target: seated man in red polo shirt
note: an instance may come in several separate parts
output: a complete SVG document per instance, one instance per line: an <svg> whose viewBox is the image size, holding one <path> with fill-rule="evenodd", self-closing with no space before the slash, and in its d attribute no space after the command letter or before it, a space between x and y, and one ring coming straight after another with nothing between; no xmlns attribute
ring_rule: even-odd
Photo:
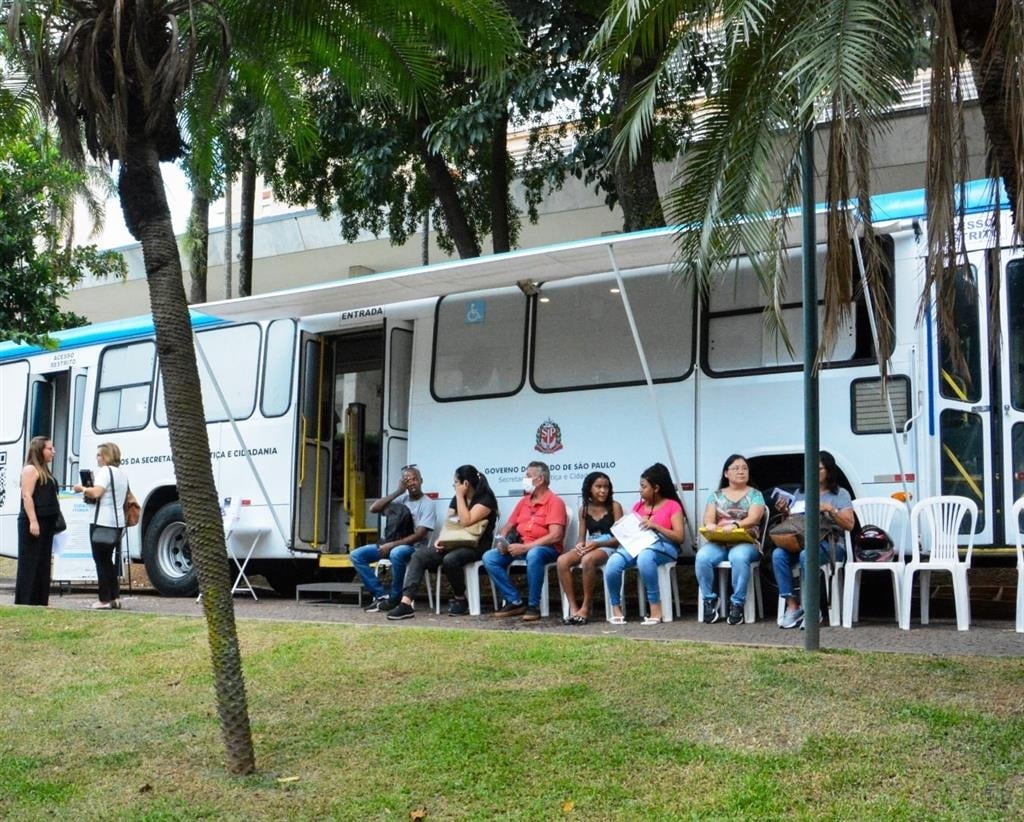
<svg viewBox="0 0 1024 822"><path fill-rule="evenodd" d="M497 546L484 553L482 560L485 568L504 600L495 617L509 617L523 615L524 622L540 619L540 598L545 575L545 566L556 561L562 550L567 518L565 503L549 489L550 471L546 463L535 461L528 464L523 482L525 494L519 501L495 541ZM511 580L507 569L513 561L524 557L527 564L528 599L525 605L517 589Z"/></svg>

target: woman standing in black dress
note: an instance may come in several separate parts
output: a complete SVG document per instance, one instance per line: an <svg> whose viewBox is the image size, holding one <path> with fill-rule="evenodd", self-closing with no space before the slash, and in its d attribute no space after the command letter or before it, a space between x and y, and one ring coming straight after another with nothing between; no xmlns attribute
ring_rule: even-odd
<svg viewBox="0 0 1024 822"><path fill-rule="evenodd" d="M49 597L53 537L58 516L60 512L57 482L49 468L55 453L51 440L44 436L37 436L30 441L26 462L21 474L21 507L18 519L18 558L15 593L15 604L47 606Z"/></svg>

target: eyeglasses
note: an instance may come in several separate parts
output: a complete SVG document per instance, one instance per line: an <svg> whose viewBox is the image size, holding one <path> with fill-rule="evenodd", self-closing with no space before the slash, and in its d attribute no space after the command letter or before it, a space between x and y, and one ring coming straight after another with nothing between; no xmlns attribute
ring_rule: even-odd
<svg viewBox="0 0 1024 822"><path fill-rule="evenodd" d="M406 465L404 465L400 470L404 471L408 470L417 469L418 465L414 463Z"/></svg>

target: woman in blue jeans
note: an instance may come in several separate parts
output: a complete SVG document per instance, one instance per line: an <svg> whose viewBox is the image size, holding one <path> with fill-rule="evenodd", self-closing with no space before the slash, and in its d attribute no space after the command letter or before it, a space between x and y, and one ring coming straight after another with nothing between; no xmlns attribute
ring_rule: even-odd
<svg viewBox="0 0 1024 822"><path fill-rule="evenodd" d="M850 493L838 484L838 468L832 453L822 450L819 457L819 507L823 520L827 520L838 529L849 531L854 528L855 518ZM792 569L798 560L803 574L806 564L806 547L797 555L777 546L772 553L772 566L780 596L786 599L786 608L779 627L786 629L797 628L803 624L804 611L794 593ZM830 540L826 537L819 542L820 560L823 565L829 561ZM835 561L845 561L845 544L838 540L835 550ZM788 506L781 502L777 505L782 512L788 513ZM803 498L803 494L797 494L794 502Z"/></svg>
<svg viewBox="0 0 1024 822"><path fill-rule="evenodd" d="M678 548L684 538L684 514L681 502L674 488L669 471L662 463L656 463L642 473L640 481L640 500L631 510L640 520L640 527L655 533L654 543L634 556L625 547L620 547L610 556L605 567L605 574L613 613L608 622L614 625L626 624L621 608L622 575L628 567L637 567L646 590L651 613L641 621L644 626L661 623L662 611L658 581L658 566L677 560Z"/></svg>
<svg viewBox="0 0 1024 822"><path fill-rule="evenodd" d="M749 466L743 455L731 454L724 463L718 490L708 496L703 522L705 526L721 530L744 529L757 539L766 504L761 492L749 485ZM714 591L715 565L727 559L731 565L732 589L726 622L733 626L742 622L752 563L760 556L754 542L742 542L728 546L707 541L698 551L695 561L695 571L703 604L703 621L710 625L719 619L718 598Z"/></svg>

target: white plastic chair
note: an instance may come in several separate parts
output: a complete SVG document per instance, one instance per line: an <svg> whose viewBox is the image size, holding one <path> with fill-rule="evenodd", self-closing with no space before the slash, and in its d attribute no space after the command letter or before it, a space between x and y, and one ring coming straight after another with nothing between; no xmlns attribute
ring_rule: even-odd
<svg viewBox="0 0 1024 822"><path fill-rule="evenodd" d="M463 566L466 585L466 595L470 615L478 617L481 613L480 583L479 574L483 566L482 561L478 560ZM434 597L435 613L440 614L442 601L441 592L442 579L444 575L439 568L436 575L436 588Z"/></svg>
<svg viewBox="0 0 1024 822"><path fill-rule="evenodd" d="M1016 543L1018 580L1017 585L1016 612L1016 632L1024 634L1024 541L1022 541L1021 516L1024 511L1024 495L1013 504L1012 512Z"/></svg>
<svg viewBox="0 0 1024 822"><path fill-rule="evenodd" d="M900 602L900 627L908 631L910 627L911 597L914 572L922 574L921 625L929 623L930 575L934 571L948 571L952 579L958 631L969 630L970 618L970 607L967 571L970 567L977 514L977 505L972 499L959 496L936 496L920 500L911 510L911 537L912 559L905 567ZM965 518L969 516L969 528L966 534L967 544L965 559L961 560L959 554L960 528ZM922 541L928 545L929 555L927 559L922 559Z"/></svg>
<svg viewBox="0 0 1024 822"><path fill-rule="evenodd" d="M767 504L760 525L760 537L758 545L761 556L750 565L751 575L744 603L744 623L753 623L760 617L764 616L760 569L771 515ZM728 594L731 581L731 562L726 559L716 564L718 595L718 611L723 618L727 616ZM703 601L698 588L697 621L703 623Z"/></svg>
<svg viewBox="0 0 1024 822"><path fill-rule="evenodd" d="M549 574L551 570L557 568L557 562L551 562L544 565L544 576L540 599L540 612L542 617L547 618L550 614L549 591ZM507 567L510 574L513 568L520 567L526 570L527 564L526 559L516 559ZM494 603L494 610L497 611L500 605L496 588L492 579L490 581L493 601Z"/></svg>
<svg viewBox="0 0 1024 822"><path fill-rule="evenodd" d="M829 623L833 628L842 625L842 616L844 581L844 570L851 554L849 533L845 532L845 536L848 560L844 561L837 560L833 563L825 562L820 565L820 572L824 577L828 600ZM777 623L781 627L786 607L786 598L779 595L777 609ZM792 566L792 578L799 578L801 572L799 562Z"/></svg>
<svg viewBox="0 0 1024 822"><path fill-rule="evenodd" d="M681 618L681 603L678 590L678 578L676 573L677 561L672 561L658 566L658 576L659 598L662 605L662 622L673 622L673 612L676 618ZM638 605L642 615L647 605L646 591L641 574L637 570L637 583ZM665 602L669 602L669 608L664 607ZM625 609L623 604L623 613L625 616Z"/></svg>
<svg viewBox="0 0 1024 822"><path fill-rule="evenodd" d="M891 575L892 580L895 621L899 624L902 585L905 567L909 530L909 514L906 504L889 497L868 497L853 499L853 507L861 528L871 525L883 529L892 538L897 554L896 560L885 562L860 562L855 560L849 532L846 533L847 555L844 572L844 586L842 610L842 626L850 629L859 618L859 601L861 574L868 571L885 572Z"/></svg>
<svg viewBox="0 0 1024 822"><path fill-rule="evenodd" d="M612 607L610 597L610 592L605 574L605 564L596 569L601 573L603 582L606 621L612 617ZM568 619L569 615L570 607L568 598L560 582L560 588L563 619ZM625 575L623 575L620 587L620 602L623 596L624 589ZM581 565L578 564L572 568L573 571L582 570Z"/></svg>

